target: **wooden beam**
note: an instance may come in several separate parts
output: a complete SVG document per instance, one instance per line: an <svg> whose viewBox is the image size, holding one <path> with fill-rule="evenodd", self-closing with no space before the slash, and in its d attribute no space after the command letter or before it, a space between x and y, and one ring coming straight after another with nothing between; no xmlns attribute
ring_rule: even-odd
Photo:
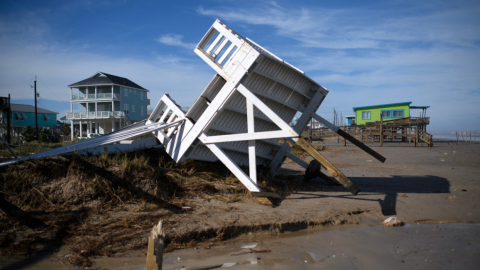
<svg viewBox="0 0 480 270"><path fill-rule="evenodd" d="M253 182L257 183L256 161L256 151L255 140L249 140L248 143L249 166L249 175ZM248 133L251 134L255 133L254 126L254 107L252 102L248 99L246 99L247 117L247 123Z"/></svg>
<svg viewBox="0 0 480 270"><path fill-rule="evenodd" d="M330 174L341 184L349 191L354 195L358 194L359 190L357 186L353 183L339 170L329 161L322 155L317 151L307 142L302 138L298 138L296 142L302 148L314 158L324 167L325 167ZM286 142L290 144L289 140Z"/></svg>
<svg viewBox="0 0 480 270"><path fill-rule="evenodd" d="M386 158L379 154L375 151L361 142L356 139L346 132L340 129L327 121L323 118L316 114L313 114L313 118L325 125L329 128L355 145L375 158L381 162L385 162Z"/></svg>

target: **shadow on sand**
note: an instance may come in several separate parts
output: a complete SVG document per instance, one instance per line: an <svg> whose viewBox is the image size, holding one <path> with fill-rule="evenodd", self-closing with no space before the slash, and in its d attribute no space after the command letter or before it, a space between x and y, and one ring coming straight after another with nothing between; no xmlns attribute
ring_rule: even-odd
<svg viewBox="0 0 480 270"><path fill-rule="evenodd" d="M397 197L401 194L417 193L418 194L445 193L450 193L450 184L448 180L441 177L428 175L424 176L399 176L395 175L390 177L350 177L349 179L359 187L361 191L357 196L351 194L345 195L322 195L308 192L314 191L333 192L341 192L346 190L341 185L324 185L322 180L316 179L310 183L302 185L296 190L298 194L307 196L294 199L305 199L323 197L332 197L356 200L378 201L381 207L382 214L387 216L397 214L396 206L397 202ZM358 195L369 193L385 194L384 199L371 199L359 198Z"/></svg>

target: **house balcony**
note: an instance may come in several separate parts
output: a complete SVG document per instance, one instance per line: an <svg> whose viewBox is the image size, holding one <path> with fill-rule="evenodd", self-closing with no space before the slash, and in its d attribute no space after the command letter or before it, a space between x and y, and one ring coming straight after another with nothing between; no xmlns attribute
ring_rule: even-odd
<svg viewBox="0 0 480 270"><path fill-rule="evenodd" d="M122 111L98 111L96 112L67 112L66 117L66 119L71 120L76 120L95 119L110 119L114 118L116 119L125 118L125 113Z"/></svg>
<svg viewBox="0 0 480 270"><path fill-rule="evenodd" d="M78 95L73 95L71 96L71 100L72 102L79 101L113 101L111 100L119 101L121 100L121 96L120 94L104 93L98 93L95 95L96 94Z"/></svg>

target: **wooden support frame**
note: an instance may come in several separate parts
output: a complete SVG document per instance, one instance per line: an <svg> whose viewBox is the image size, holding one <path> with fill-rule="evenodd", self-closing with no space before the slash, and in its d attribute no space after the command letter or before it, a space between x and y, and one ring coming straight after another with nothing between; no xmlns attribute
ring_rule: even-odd
<svg viewBox="0 0 480 270"><path fill-rule="evenodd" d="M247 127L248 133L212 136L208 136L203 133L199 136L199 140L207 146L212 152L251 192L259 192L261 191L257 184L256 160L255 147L255 140L264 139L269 139L291 137L299 138L299 134L293 129L265 104L248 89L244 85L240 84L235 90L242 94L246 98L247 120ZM235 142L238 141L248 141L249 171L249 177L228 157L228 155L216 144L228 142ZM273 121L280 129L279 131L255 132L254 127L254 107L261 111L264 115ZM217 110L221 110L226 103L225 101Z"/></svg>

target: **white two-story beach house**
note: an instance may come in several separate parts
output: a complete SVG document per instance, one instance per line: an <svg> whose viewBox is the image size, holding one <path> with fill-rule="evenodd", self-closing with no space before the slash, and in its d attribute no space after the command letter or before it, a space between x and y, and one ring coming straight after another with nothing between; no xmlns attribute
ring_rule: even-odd
<svg viewBox="0 0 480 270"><path fill-rule="evenodd" d="M147 118L147 106L150 105L150 100L146 98L149 91L126 78L108 74L103 72L97 72L91 77L73 84L69 85L71 92L71 111L67 113L66 119L71 121L72 141L75 136L84 137L91 133L105 134L124 127L130 123L142 120Z"/></svg>

